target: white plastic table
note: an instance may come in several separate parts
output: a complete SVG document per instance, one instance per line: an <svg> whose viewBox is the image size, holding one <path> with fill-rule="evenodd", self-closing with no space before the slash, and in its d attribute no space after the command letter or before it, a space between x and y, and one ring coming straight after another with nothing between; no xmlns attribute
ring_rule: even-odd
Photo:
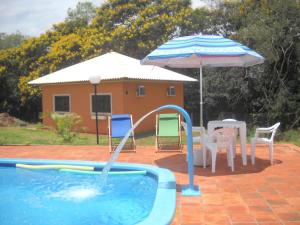
<svg viewBox="0 0 300 225"><path fill-rule="evenodd" d="M239 129L240 142L240 146L242 158L243 165L245 166L247 165L247 161L246 142L246 123L243 121L226 121L217 120L213 121L209 121L208 124L208 135L212 135L213 131L218 127L235 128Z"/></svg>

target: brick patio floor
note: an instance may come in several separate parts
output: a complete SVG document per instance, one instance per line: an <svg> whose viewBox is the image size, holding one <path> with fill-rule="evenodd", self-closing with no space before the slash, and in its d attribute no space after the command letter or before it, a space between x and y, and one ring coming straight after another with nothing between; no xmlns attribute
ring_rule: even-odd
<svg viewBox="0 0 300 225"><path fill-rule="evenodd" d="M187 167L185 151L182 153L171 152L165 153L155 153L155 149L150 147L138 147L137 153L121 153L118 159L119 162L126 162L151 164L170 169L175 173L178 185L176 214L171 225L183 225L187 224L192 225L212 224L225 225L280 225L278 224L300 225L300 148L289 144L278 144L275 146L274 165L271 166L268 160L268 153L266 147L258 146L257 153L256 165L252 166L250 162L250 158L248 154L248 165L243 167L241 164L241 158L238 153L235 162L235 172L231 172L227 166L225 153L218 155L216 173L212 175L210 166L206 169L195 167L195 183L200 185L202 193L202 197L184 197L180 196L180 185L188 183ZM110 155L107 148L94 146L0 146L0 158L32 158L55 159L106 161ZM248 153L250 152L249 146L247 146Z"/></svg>

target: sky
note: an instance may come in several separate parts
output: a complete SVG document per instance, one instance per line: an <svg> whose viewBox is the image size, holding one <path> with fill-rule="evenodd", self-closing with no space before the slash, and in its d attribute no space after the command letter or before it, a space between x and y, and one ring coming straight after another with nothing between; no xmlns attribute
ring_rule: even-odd
<svg viewBox="0 0 300 225"><path fill-rule="evenodd" d="M33 36L37 36L42 33L51 28L53 24L63 21L66 17L68 8L75 8L78 2L84 0L0 0L0 32L9 33L14 33L18 31L26 35ZM203 6L203 0L192 0L192 6L195 7ZM96 6L100 6L105 0L88 0Z"/></svg>

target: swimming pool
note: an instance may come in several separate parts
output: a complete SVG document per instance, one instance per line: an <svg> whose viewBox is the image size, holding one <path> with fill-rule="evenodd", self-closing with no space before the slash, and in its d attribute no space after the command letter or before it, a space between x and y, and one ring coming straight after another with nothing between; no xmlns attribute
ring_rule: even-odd
<svg viewBox="0 0 300 225"><path fill-rule="evenodd" d="M41 165L64 165L87 166L94 167L94 170L102 170L104 163L85 161L38 160L28 159L0 159L0 224L13 225L54 225L58 224L63 225L97 225L138 224L142 225L151 224L169 224L172 220L175 211L176 199L176 185L174 175L168 170L152 166L139 164L127 164L115 163L113 167L113 171L145 171L145 173L130 175L109 175L107 184L102 190L99 180L99 175L66 172L55 169L45 170L37 170L18 168L14 166L18 164Z"/></svg>

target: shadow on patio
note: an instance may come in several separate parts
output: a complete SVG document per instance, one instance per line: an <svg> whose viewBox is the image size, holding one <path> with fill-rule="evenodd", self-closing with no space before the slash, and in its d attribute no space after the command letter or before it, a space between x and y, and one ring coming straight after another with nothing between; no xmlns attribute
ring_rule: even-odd
<svg viewBox="0 0 300 225"><path fill-rule="evenodd" d="M201 166L195 166L194 171L195 175L206 176L214 176L235 175L242 174L257 173L261 172L267 168L271 166L270 161L267 159L256 157L256 162L254 166L251 163L250 157L248 157L247 162L247 166L243 166L242 163L240 154L236 154L235 161L234 159L235 166L235 170L232 172L230 168L227 165L226 153L219 153L217 156L216 169L216 173L211 173L211 167L209 164L205 169ZM169 169L174 172L187 173L187 169L186 154L175 154L168 156L155 160L155 164L159 166L159 167L163 167ZM274 159L274 165L283 163L278 159Z"/></svg>

